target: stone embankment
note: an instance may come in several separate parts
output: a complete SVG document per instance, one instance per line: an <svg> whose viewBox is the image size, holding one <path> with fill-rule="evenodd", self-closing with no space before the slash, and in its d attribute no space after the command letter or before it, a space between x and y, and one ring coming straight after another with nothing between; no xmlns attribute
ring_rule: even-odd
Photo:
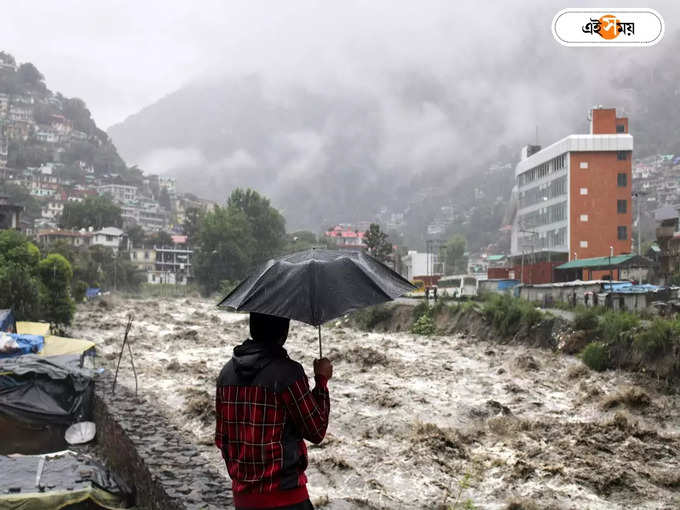
<svg viewBox="0 0 680 510"><path fill-rule="evenodd" d="M95 418L97 429L97 447L121 481L133 492L137 508L149 510L179 510L228 509L233 507L229 480L203 461L193 439L174 424L152 403L142 398L135 397L134 393L121 384L117 385L115 395L111 392L113 377L106 372L96 379Z"/></svg>

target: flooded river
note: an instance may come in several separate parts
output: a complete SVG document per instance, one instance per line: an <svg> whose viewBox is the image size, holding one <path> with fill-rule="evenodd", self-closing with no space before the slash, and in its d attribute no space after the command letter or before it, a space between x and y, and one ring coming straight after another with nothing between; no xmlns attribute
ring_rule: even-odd
<svg viewBox="0 0 680 510"><path fill-rule="evenodd" d="M435 509L464 508L466 502L482 509L680 509L680 396L667 393L657 382L640 375L614 371L599 373L588 371L577 358L517 345L508 346L459 336L422 337L406 333L363 333L337 320L323 328L325 353L334 363L334 376L329 385L331 396L331 423L324 443L310 447L309 490L315 506L326 509ZM222 459L212 443L214 423L214 379L231 354L232 348L248 336L247 316L217 310L212 302L193 298L158 301L108 298L79 307L71 334L97 342L101 362L114 368L128 313L135 313L131 337L142 395L166 408L168 416L191 434L202 449L205 459L226 473ZM319 353L315 328L293 322L286 346L291 357L301 362L311 377L312 360ZM127 356L120 367L123 383L135 387Z"/></svg>

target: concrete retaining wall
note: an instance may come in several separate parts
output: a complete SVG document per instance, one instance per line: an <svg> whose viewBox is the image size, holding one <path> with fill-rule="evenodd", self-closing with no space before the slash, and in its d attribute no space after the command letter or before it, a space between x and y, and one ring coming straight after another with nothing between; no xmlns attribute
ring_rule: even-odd
<svg viewBox="0 0 680 510"><path fill-rule="evenodd" d="M138 399L126 388L118 384L115 395L111 395L112 376L107 373L98 376L95 386L95 420L97 427L97 446L113 470L135 493L136 506L141 509L160 510L229 509L233 507L229 480L208 466L188 438L148 401Z"/></svg>

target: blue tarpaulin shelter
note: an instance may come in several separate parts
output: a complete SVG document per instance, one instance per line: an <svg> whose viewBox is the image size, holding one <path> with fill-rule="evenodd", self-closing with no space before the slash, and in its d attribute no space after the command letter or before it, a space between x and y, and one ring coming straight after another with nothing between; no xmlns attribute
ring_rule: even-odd
<svg viewBox="0 0 680 510"><path fill-rule="evenodd" d="M36 353L42 350L44 343L44 336L23 334L5 333L0 333L0 358L10 357L25 354Z"/></svg>
<svg viewBox="0 0 680 510"><path fill-rule="evenodd" d="M0 312L0 331L12 333L16 332L16 324L15 320L14 315L11 309L2 309Z"/></svg>
<svg viewBox="0 0 680 510"><path fill-rule="evenodd" d="M101 293L101 289L99 288L87 288L86 291L86 298L91 298L95 297Z"/></svg>

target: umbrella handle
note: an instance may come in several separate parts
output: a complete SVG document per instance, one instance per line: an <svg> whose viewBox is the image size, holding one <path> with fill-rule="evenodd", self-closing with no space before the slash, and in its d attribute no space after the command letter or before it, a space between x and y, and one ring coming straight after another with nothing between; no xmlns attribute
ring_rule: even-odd
<svg viewBox="0 0 680 510"><path fill-rule="evenodd" d="M318 331L319 349L319 358L320 360L323 356L322 355L322 348L321 333L321 329L319 324L318 327Z"/></svg>

